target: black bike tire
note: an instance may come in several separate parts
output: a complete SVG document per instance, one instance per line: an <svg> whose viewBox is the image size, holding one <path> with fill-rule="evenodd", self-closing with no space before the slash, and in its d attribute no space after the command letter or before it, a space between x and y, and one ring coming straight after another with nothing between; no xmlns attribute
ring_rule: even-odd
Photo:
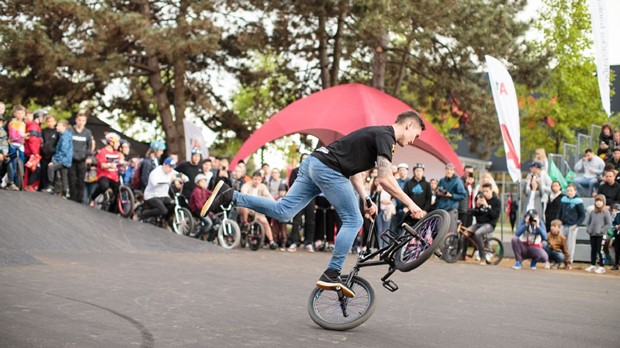
<svg viewBox="0 0 620 348"><path fill-rule="evenodd" d="M17 182L15 183L19 190L23 190L24 188L24 166L23 162L19 156L17 154L16 161L15 175L17 178Z"/></svg>
<svg viewBox="0 0 620 348"><path fill-rule="evenodd" d="M263 227L258 221L255 221L250 224L250 229L248 233L248 244L249 248L253 251L257 251L263 245L265 237L265 231ZM256 238L255 238L251 241L252 237L254 237L255 231L255 227L260 231L260 235Z"/></svg>
<svg viewBox="0 0 620 348"><path fill-rule="evenodd" d="M504 249L503 245L499 239L494 237L490 237L492 238L488 238L485 242L485 253L490 253L497 256L497 258L492 262L485 260L487 264L497 265L502 261L504 253ZM498 250L493 250L489 247L489 243L490 241L494 242L494 244L498 246Z"/></svg>
<svg viewBox="0 0 620 348"><path fill-rule="evenodd" d="M459 237L457 233L448 233L445 237L441 247L442 254L442 258L445 262L449 263L453 263L457 262L460 255L459 241Z"/></svg>
<svg viewBox="0 0 620 348"><path fill-rule="evenodd" d="M435 250L442 245L444 239L450 224L450 215L444 210L435 210L428 214L417 222L412 228L417 231L427 224L435 220L439 220L437 223L439 227L431 245L420 253L414 260L403 260L404 254L409 244L409 242L395 251L395 267L402 272L408 272L418 267L428 260L433 255ZM416 237L411 237L412 242Z"/></svg>
<svg viewBox="0 0 620 348"><path fill-rule="evenodd" d="M129 218L133 213L135 206L135 197L132 189L124 185L119 186L119 191L117 199L118 210L120 215L125 218ZM122 201L123 193L127 194L127 204L128 208L124 210Z"/></svg>
<svg viewBox="0 0 620 348"><path fill-rule="evenodd" d="M315 305L318 298L325 293L336 293L331 290L324 290L316 288L311 292L308 303L308 312L311 318L316 324L325 329L330 330L343 331L352 329L359 326L368 320L374 313L376 306L376 300L374 290L368 281L358 276L353 276L351 288L355 291L355 287L364 287L369 297L369 303L363 314L351 322L341 323L337 323L331 322L321 317L318 313ZM345 274L342 278L343 282L347 282L347 277ZM355 298L347 300L350 301L355 301ZM334 300L339 301L336 297ZM339 307L340 303L337 304Z"/></svg>
<svg viewBox="0 0 620 348"><path fill-rule="evenodd" d="M228 219L221 223L218 229L218 233L217 237L220 245L221 246L226 249L232 249L238 246L240 242L241 236L240 228L234 220ZM234 238L232 245L225 243L224 237L224 233L225 223L231 226L233 230Z"/></svg>

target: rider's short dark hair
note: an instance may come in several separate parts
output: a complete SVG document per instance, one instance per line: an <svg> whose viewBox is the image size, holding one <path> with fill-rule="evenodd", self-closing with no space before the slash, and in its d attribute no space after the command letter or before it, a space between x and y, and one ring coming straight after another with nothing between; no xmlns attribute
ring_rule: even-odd
<svg viewBox="0 0 620 348"><path fill-rule="evenodd" d="M425 130L425 125L421 117L416 111L412 110L408 110L399 114L396 119L395 123L399 124L403 124L409 120L413 120L417 121L421 129L421 130Z"/></svg>

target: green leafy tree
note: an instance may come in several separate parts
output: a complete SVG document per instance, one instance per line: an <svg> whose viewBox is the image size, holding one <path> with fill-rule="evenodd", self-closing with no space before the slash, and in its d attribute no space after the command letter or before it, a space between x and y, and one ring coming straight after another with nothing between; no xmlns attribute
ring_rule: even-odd
<svg viewBox="0 0 620 348"><path fill-rule="evenodd" d="M585 55L591 49L592 43L587 34L591 29L590 18L586 0L545 0L540 15L539 29L544 37L539 46L540 54L552 57L548 75L536 89L536 98L523 87L520 91L520 106L522 110L521 139L523 158L528 158L536 148L543 147L549 152L560 153L565 142L576 143L576 130L587 134L591 124L602 124L607 120L600 103L599 91L596 76L596 68L593 57Z"/></svg>

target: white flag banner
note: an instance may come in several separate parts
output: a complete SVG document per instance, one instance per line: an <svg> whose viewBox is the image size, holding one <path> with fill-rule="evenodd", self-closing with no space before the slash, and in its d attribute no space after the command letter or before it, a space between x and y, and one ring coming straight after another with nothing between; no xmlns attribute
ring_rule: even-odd
<svg viewBox="0 0 620 348"><path fill-rule="evenodd" d="M590 0L589 5L594 42L599 89L603 107L608 116L610 116L610 76L609 53L609 25L606 0Z"/></svg>
<svg viewBox="0 0 620 348"><path fill-rule="evenodd" d="M190 120L184 118L183 123L185 135L186 158L188 161L191 157L191 150L194 148L200 148L202 151L202 155L203 159L209 156L208 148L204 139L201 127L196 124Z"/></svg>
<svg viewBox="0 0 620 348"><path fill-rule="evenodd" d="M520 128L519 111L516 92L512 79L507 70L501 62L491 56L485 55L486 59L490 83L504 143L508 170L513 182L517 182L521 180L520 147Z"/></svg>

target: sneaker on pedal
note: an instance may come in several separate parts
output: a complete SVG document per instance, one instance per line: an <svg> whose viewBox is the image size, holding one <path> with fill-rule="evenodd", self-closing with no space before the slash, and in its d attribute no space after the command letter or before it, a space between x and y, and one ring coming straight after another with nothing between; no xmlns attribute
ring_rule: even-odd
<svg viewBox="0 0 620 348"><path fill-rule="evenodd" d="M233 198L233 194L234 190L227 185L224 181L220 180L213 190L211 196L207 200L201 209L200 216L203 218L212 207L227 206L232 202Z"/></svg>
<svg viewBox="0 0 620 348"><path fill-rule="evenodd" d="M332 290L336 291L338 290L342 291L343 295L347 297L354 298L356 294L343 283L340 277L340 273L334 269L327 269L321 276L319 280L316 282L316 286L321 289L326 290Z"/></svg>

